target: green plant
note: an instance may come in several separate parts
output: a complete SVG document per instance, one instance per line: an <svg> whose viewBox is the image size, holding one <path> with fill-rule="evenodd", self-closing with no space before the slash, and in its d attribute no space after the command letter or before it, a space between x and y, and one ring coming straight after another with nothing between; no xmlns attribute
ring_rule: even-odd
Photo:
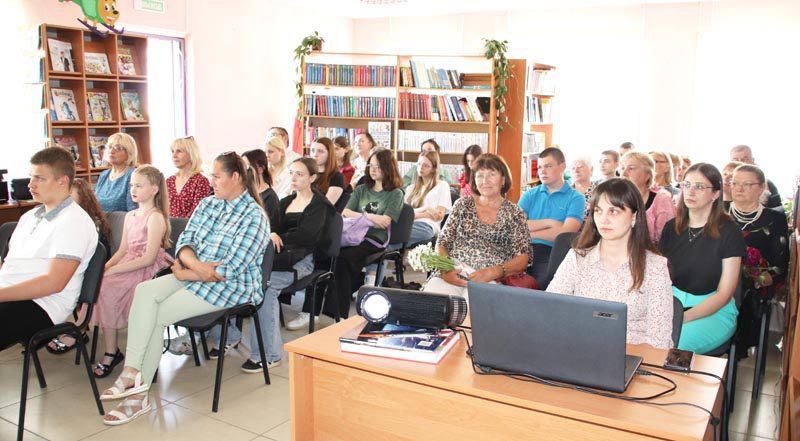
<svg viewBox="0 0 800 441"><path fill-rule="evenodd" d="M486 59L494 60L493 74L495 83L494 91L494 95L496 106L496 122L498 130L502 131L505 126L511 129L506 112L506 96L508 91L507 82L512 76L511 67L507 58L506 53L508 49L508 40L501 41L483 38Z"/></svg>
<svg viewBox="0 0 800 441"><path fill-rule="evenodd" d="M314 30L314 33L303 38L299 46L294 49L294 58L297 62L296 69L296 92L299 99L298 106L302 105L302 73L303 60L305 56L310 54L313 50L321 50L322 43L324 42L324 38L320 36L318 32Z"/></svg>

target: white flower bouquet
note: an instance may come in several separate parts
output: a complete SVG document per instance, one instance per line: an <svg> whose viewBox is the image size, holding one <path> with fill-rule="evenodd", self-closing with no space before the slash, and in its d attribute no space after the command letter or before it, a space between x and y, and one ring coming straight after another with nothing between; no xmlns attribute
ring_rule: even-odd
<svg viewBox="0 0 800 441"><path fill-rule="evenodd" d="M458 262L454 259L447 256L438 255L430 243L425 245L417 246L408 253L408 261L410 265L414 270L427 272L437 270L441 272L447 272L455 270L459 270L459 276L466 278L470 274L476 271L469 266Z"/></svg>

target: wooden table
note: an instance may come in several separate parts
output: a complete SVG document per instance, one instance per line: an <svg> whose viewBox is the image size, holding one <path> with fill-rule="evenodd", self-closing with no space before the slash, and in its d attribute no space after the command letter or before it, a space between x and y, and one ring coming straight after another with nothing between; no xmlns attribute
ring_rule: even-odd
<svg viewBox="0 0 800 441"><path fill-rule="evenodd" d="M363 325L364 318L354 317L286 344L289 354L291 419L293 440L354 440L358 439L451 440L629 440L638 439L713 440L714 435L706 412L686 406L659 407L608 398L496 376L483 376L473 373L463 338L438 365L433 365L341 352L338 337L348 330ZM723 399L719 381L709 377L658 371L677 383L678 389L657 402L689 402L714 411L717 416ZM664 390L669 384L653 376L636 376L624 395L645 396ZM723 376L725 368L725 360L697 355L693 368ZM643 356L646 362L662 364L666 351L629 344L628 353Z"/></svg>
<svg viewBox="0 0 800 441"><path fill-rule="evenodd" d="M39 203L31 201L8 201L8 202L0 204L0 225L7 222L17 222L23 214L39 205Z"/></svg>

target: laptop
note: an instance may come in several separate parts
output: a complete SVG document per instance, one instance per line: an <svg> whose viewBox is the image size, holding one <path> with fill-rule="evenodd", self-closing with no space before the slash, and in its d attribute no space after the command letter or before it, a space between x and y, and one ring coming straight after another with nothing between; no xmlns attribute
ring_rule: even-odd
<svg viewBox="0 0 800 441"><path fill-rule="evenodd" d="M642 357L626 355L627 304L500 285L468 282L468 291L474 361L483 368L525 373L556 381L616 392L624 392L642 361Z"/></svg>

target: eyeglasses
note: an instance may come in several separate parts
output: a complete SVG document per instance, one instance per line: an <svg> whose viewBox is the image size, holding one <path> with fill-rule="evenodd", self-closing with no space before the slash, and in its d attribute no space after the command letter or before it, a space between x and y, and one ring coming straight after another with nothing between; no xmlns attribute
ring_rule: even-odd
<svg viewBox="0 0 800 441"><path fill-rule="evenodd" d="M761 183L757 182L744 182L730 181L730 186L733 187L740 187L746 189L750 189L752 186L757 185L761 185Z"/></svg>
<svg viewBox="0 0 800 441"><path fill-rule="evenodd" d="M684 181L679 184L678 187L684 190L689 190L691 189L697 191L702 191L708 189L713 189L713 186L706 185L698 182L696 183L692 183L688 181Z"/></svg>
<svg viewBox="0 0 800 441"><path fill-rule="evenodd" d="M127 151L126 147L120 144L117 144L109 146L109 149L113 151Z"/></svg>

